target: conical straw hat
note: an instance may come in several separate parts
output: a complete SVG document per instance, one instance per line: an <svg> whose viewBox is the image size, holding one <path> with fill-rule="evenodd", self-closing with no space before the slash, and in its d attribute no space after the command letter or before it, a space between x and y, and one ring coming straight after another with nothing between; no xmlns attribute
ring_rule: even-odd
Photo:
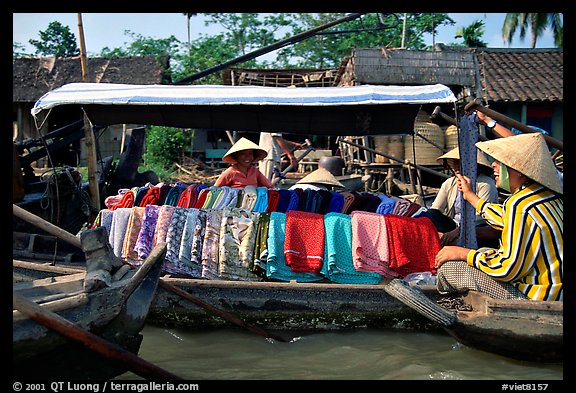
<svg viewBox="0 0 576 393"><path fill-rule="evenodd" d="M340 182L336 178L331 172L324 168L319 168L312 172L303 178L299 180L296 184L321 184L335 186L345 188L345 186Z"/></svg>
<svg viewBox="0 0 576 393"><path fill-rule="evenodd" d="M445 159L449 159L460 160L459 153L459 148L457 147L447 152L443 155L438 157L436 160L440 163ZM477 163L486 167L491 168L491 161L487 155L487 154L483 152L479 149L477 149Z"/></svg>
<svg viewBox="0 0 576 393"><path fill-rule="evenodd" d="M254 150L254 154L255 160L259 161L267 157L267 151L262 148L258 145L246 138L242 137L229 149L223 157L222 160L230 164L236 164L237 160L231 154L244 150Z"/></svg>
<svg viewBox="0 0 576 393"><path fill-rule="evenodd" d="M563 194L563 187L547 146L544 137L541 133L528 133L524 134L501 138L483 142L477 142L476 146L480 149L508 167L512 168L544 186L560 194Z"/></svg>

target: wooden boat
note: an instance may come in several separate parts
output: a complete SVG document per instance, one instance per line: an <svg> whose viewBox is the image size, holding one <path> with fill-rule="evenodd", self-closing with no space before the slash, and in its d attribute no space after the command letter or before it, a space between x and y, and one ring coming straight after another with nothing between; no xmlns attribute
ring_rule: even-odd
<svg viewBox="0 0 576 393"><path fill-rule="evenodd" d="M77 334L77 330L104 341L109 352L116 353L121 349L130 354L137 354L142 340L140 332L144 326L157 286L165 253L164 243L153 250L150 256L138 269L118 269L117 274L122 275L119 271L124 270L126 275L107 286L90 288L87 281L92 279L89 272L73 273L29 281L20 281L13 283L14 310L13 315L13 375L18 378L52 379L99 380L112 378L132 369L129 356L126 362L119 361L117 357L106 358L100 351L96 351L99 340L87 343L73 340L51 325L37 322L26 305L30 303L41 309L41 313L56 314L55 322L64 321L64 326L71 329L72 336Z"/></svg>
<svg viewBox="0 0 576 393"><path fill-rule="evenodd" d="M409 285L403 280L388 280L376 285L337 284L332 282L299 283L293 282L207 280L166 275L160 278L160 285L151 303L147 321L158 325L197 329L237 326L246 327L266 337L274 336L262 329L283 331L284 337L292 331L308 331L368 328L385 329L408 329L418 331L445 331L466 346L519 360L556 363L563 361L563 302L523 301L511 301L497 300L473 291L458 298L441 296L433 285ZM28 270L28 278L53 272L75 274L73 269L42 263L15 261L21 271ZM460 306L453 309L443 307L447 300ZM284 342L290 338L275 336Z"/></svg>
<svg viewBox="0 0 576 393"><path fill-rule="evenodd" d="M238 282L167 277L161 280L181 289L184 293L201 298L203 304L208 303L269 328L294 329L313 329L371 327L414 328L409 322L421 317L436 329L443 329L465 345L516 359L544 362L562 362L563 302L500 302L471 293L462 299L472 306L472 311L449 310L439 305L435 288L417 288L397 279L378 285L342 285L331 283ZM310 97L311 91L304 89L192 86L134 86L102 84L69 84L46 94L36 104L32 111L35 118L43 119L54 109L69 110L81 107L94 125L103 126L114 124L131 123L196 128L230 129L260 132L279 128L284 132L305 135L357 136L413 133L416 114L422 105L453 104L457 100L449 89L440 85L428 86L398 87L398 97L386 86L361 86L312 89L319 97ZM159 323L179 322L192 326L207 326L213 323L214 316L187 303L185 296L169 291L159 290L148 318ZM464 157L463 166L469 165ZM242 91L242 100L237 96Z"/></svg>
<svg viewBox="0 0 576 393"><path fill-rule="evenodd" d="M395 280L386 288L391 294L421 314L436 322L459 342L469 347L500 355L517 360L548 363L563 363L563 301L498 300L476 291L470 291L464 295L449 299L458 303L454 310L450 311L434 302L414 287L409 287L400 280Z"/></svg>

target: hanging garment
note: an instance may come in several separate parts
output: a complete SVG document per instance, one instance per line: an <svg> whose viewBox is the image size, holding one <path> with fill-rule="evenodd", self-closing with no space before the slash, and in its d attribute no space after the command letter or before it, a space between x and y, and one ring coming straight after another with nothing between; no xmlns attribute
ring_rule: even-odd
<svg viewBox="0 0 576 393"><path fill-rule="evenodd" d="M111 224L111 230L109 234L109 241L115 256L121 258L123 242L130 215L132 208L115 208Z"/></svg>
<svg viewBox="0 0 576 393"><path fill-rule="evenodd" d="M213 279L219 279L218 272L219 250L220 233L222 218L222 210L214 209L205 209L206 213L206 219L204 240L202 248L202 278Z"/></svg>
<svg viewBox="0 0 576 393"><path fill-rule="evenodd" d="M266 263L267 275L268 278L282 281L310 282L322 280L323 276L313 273L304 272L302 273L293 272L287 265L284 255L284 247L286 228L286 214L279 212L271 212L270 217L269 230L267 242L268 259Z"/></svg>
<svg viewBox="0 0 576 393"><path fill-rule="evenodd" d="M166 237L168 230L170 226L170 222L173 212L174 214L175 207L170 205L161 205L159 211L158 216L153 242L153 249L157 244L166 242Z"/></svg>
<svg viewBox="0 0 576 393"><path fill-rule="evenodd" d="M253 261L253 255L255 242L257 231L256 231L259 215L260 213L251 211L246 209L232 208L224 208L222 214L222 219L220 233L218 270L218 274L221 279L230 280L255 281L261 281L261 278L256 275L249 270L249 266Z"/></svg>
<svg viewBox="0 0 576 393"><path fill-rule="evenodd" d="M131 210L127 226L125 232L121 255L122 259L131 265L135 266L140 264L137 252L135 251L135 247L141 227L144 215L145 209L144 207L134 206Z"/></svg>
<svg viewBox="0 0 576 393"><path fill-rule="evenodd" d="M286 263L294 272L307 272L319 274L322 267L324 252L324 240L325 236L323 219L323 215L315 213L292 210L286 213L286 234L284 252Z"/></svg>
<svg viewBox="0 0 576 393"><path fill-rule="evenodd" d="M386 216L375 213L360 211L355 211L350 214L352 227L352 254L354 267L357 271L370 272L376 272L387 278L395 278L400 276L397 272L390 268L389 263L389 245L387 233L388 229L384 217Z"/></svg>
<svg viewBox="0 0 576 393"><path fill-rule="evenodd" d="M332 212L328 213L324 216L325 233L325 245L324 264L320 272L333 282L349 284L378 284L383 278L379 273L373 272L364 272L358 271L354 268L351 245L352 243L352 228L350 216L345 214Z"/></svg>
<svg viewBox="0 0 576 393"><path fill-rule="evenodd" d="M160 206L152 204L146 205L140 231L134 248L140 262L148 257L153 247L153 243Z"/></svg>
<svg viewBox="0 0 576 393"><path fill-rule="evenodd" d="M267 243L270 219L270 212L260 213L257 229L257 232L254 249L254 257L248 268L251 272L262 278L266 278L266 265L268 256Z"/></svg>
<svg viewBox="0 0 576 393"><path fill-rule="evenodd" d="M428 217L423 217L417 218L394 215L385 215L388 240L388 245L390 256L389 266L401 276L403 277L410 273L421 272L430 272L435 273L434 263L435 257L441 247L440 239L436 228L432 222Z"/></svg>
<svg viewBox="0 0 576 393"><path fill-rule="evenodd" d="M166 250L166 254L162 268L166 272L177 274L185 272L179 259L181 241L187 217L187 208L175 206L173 213L170 219L170 223L166 235L166 241L167 245Z"/></svg>

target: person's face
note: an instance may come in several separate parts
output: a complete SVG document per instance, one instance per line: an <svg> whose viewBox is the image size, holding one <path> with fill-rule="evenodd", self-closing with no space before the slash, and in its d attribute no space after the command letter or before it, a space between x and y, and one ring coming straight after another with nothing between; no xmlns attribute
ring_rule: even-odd
<svg viewBox="0 0 576 393"><path fill-rule="evenodd" d="M239 164L244 166L248 166L252 164L254 160L254 152L251 148L247 150L242 150L238 152L237 151L236 158Z"/></svg>
<svg viewBox="0 0 576 393"><path fill-rule="evenodd" d="M494 172L494 179L497 187L499 188L501 187L500 182L500 162L495 160L491 165L492 168Z"/></svg>

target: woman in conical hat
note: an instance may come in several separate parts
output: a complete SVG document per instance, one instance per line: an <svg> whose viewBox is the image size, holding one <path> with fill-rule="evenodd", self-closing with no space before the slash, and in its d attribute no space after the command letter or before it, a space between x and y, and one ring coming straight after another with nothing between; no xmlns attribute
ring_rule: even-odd
<svg viewBox="0 0 576 393"><path fill-rule="evenodd" d="M233 188L242 188L248 186L252 186L256 187L263 186L269 188L273 187L272 183L253 165L267 156L267 152L255 143L246 138L242 137L231 147L223 157L222 161L232 164L218 178L213 186L220 187L227 186Z"/></svg>
<svg viewBox="0 0 576 393"><path fill-rule="evenodd" d="M346 188L331 172L324 168L318 168L301 179L294 185L290 189L302 188L303 189L309 188L310 189L324 189L326 190L333 187L340 188Z"/></svg>
<svg viewBox="0 0 576 393"><path fill-rule="evenodd" d="M473 250L457 246L445 246L437 254L435 264L438 269L438 290L443 293L473 290L484 292L495 298L508 299L563 300L562 276L563 272L563 187L542 134L531 133L475 143L477 147L496 159L492 164L497 186L510 192L510 196L501 204L488 203L472 192L470 179L458 174L458 186L464 197L487 221L489 225L502 230L499 248Z"/></svg>

